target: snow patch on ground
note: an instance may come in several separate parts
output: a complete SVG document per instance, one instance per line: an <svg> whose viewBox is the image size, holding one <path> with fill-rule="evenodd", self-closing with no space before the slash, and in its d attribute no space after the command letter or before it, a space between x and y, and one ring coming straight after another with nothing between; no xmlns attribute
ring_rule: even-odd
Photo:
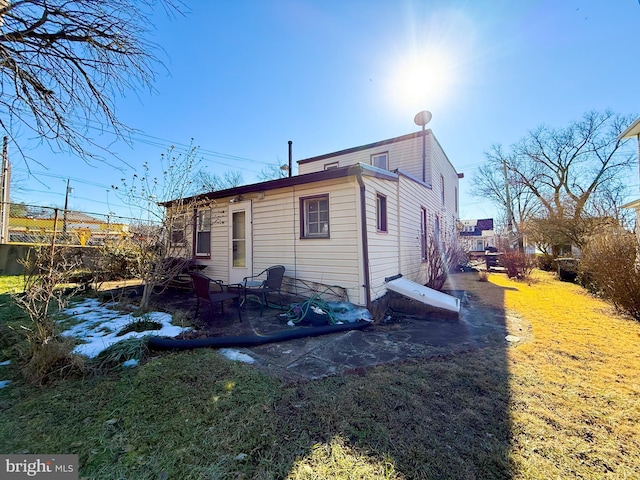
<svg viewBox="0 0 640 480"><path fill-rule="evenodd" d="M101 304L96 298L89 298L64 310L64 313L70 316L78 323L60 334L64 336L74 337L83 342L74 348L73 353L93 358L100 354L103 350L120 341L132 338L138 338L153 335L173 337L189 329L171 325L172 318L170 314L161 312L149 312L144 319L161 324L161 329L142 332L129 332L120 336L116 334L127 325L143 319L143 317L135 317L131 314L127 314L110 308L114 304Z"/></svg>
<svg viewBox="0 0 640 480"><path fill-rule="evenodd" d="M255 359L249 355L239 352L238 350L226 348L221 348L223 349L219 349L219 353L225 357L233 361L238 361L249 364L253 364L255 361Z"/></svg>

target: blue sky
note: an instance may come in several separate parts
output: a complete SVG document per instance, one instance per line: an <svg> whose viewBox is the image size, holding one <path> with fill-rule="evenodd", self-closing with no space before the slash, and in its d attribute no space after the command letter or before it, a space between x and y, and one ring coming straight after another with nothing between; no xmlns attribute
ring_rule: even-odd
<svg viewBox="0 0 640 480"><path fill-rule="evenodd" d="M246 0L224 1L192 0L186 15L170 18L159 11L155 17L152 40L164 49L158 53L167 69L159 69L154 92L130 92L115 101L120 120L141 132L133 137L133 144L116 143L111 146L125 163L138 169L146 161L156 166L169 145L184 146L194 139L210 172L221 175L228 171L241 171L245 183L252 183L266 165L287 162L289 140L293 141L293 161L418 131L413 119L418 110L430 110L434 117L429 125L456 169L466 175L460 184L461 218L494 217L495 209L488 201L469 196L473 170L484 161L484 153L493 143L508 146L539 125L562 127L588 111L610 109L623 114L638 114L640 3L636 0L463 1L399 0ZM124 163L86 165L82 160L41 146L31 152L44 166L31 165L38 178L27 178L23 162L15 154L14 169L23 189L13 192L12 200L38 205L63 206L67 177L72 179L68 207L90 212L128 215L129 211L111 188L135 172ZM108 144L111 138L96 131L97 141Z"/></svg>

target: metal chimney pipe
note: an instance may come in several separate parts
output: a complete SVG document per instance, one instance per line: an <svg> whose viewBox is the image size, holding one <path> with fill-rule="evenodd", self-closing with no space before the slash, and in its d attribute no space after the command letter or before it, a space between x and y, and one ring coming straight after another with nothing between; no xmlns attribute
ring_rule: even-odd
<svg viewBox="0 0 640 480"><path fill-rule="evenodd" d="M291 177L292 175L292 141L288 141L288 176Z"/></svg>

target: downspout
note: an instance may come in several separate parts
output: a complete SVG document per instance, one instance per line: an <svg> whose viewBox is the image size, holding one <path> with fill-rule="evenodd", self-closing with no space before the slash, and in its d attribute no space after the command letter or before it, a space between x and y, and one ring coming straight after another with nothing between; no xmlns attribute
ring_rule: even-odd
<svg viewBox="0 0 640 480"><path fill-rule="evenodd" d="M357 166L356 176L360 189L361 224L362 247L363 255L363 267L365 295L367 309L371 309L371 299L370 276L369 262L368 239L368 234L366 218L367 218L366 201L366 191L364 182L362 176L362 172L361 167Z"/></svg>

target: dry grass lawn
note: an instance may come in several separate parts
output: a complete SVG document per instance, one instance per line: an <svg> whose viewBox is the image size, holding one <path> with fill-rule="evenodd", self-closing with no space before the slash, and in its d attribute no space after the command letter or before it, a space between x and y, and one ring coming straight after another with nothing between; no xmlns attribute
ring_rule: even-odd
<svg viewBox="0 0 640 480"><path fill-rule="evenodd" d="M13 383L0 391L0 453L74 453L80 456L80 478L156 480L162 478L191 480L216 479L390 479L514 480L545 479L640 479L640 323L623 317L576 285L560 282L551 274L536 271L531 283L511 281L501 274L491 274L488 282L479 282L474 274L454 274L451 286L466 290L473 301L487 304L499 323L504 318L508 333L522 338L518 342L505 342L503 329L497 329L483 348L448 356L383 365L314 381L286 383L267 376L252 366L229 361L210 349L153 355L135 369L118 369L104 374L64 380L42 387L23 381L13 333L24 319L7 296L0 294L0 358L12 360L0 373Z"/></svg>
<svg viewBox="0 0 640 480"><path fill-rule="evenodd" d="M533 336L531 340L508 350L511 432L511 460L515 478L640 478L640 323L620 316L608 304L589 295L577 285L559 282L552 274L536 271L530 283L516 282L498 274L490 275L489 282L505 289L490 296L480 281L466 286L474 290L483 301L505 309L507 314L515 314L530 322Z"/></svg>

